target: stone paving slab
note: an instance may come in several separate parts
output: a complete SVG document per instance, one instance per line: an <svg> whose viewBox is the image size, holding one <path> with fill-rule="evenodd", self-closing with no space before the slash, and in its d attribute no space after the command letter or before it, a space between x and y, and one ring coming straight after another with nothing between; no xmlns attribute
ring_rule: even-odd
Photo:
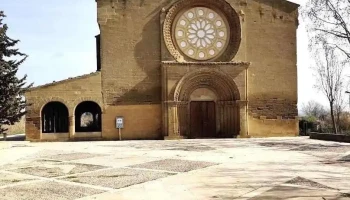
<svg viewBox="0 0 350 200"><path fill-rule="evenodd" d="M1 167L1 169L6 170L11 170L21 168L26 168L36 166L41 166L47 164L51 165L55 164L62 163L62 161L52 160L48 160L42 159L44 160L39 159L35 160L28 159L23 159L18 161L14 163L12 163L6 164Z"/></svg>
<svg viewBox="0 0 350 200"><path fill-rule="evenodd" d="M308 189L295 187L285 186L277 186L266 192L249 199L250 200L267 200L271 199L276 200L283 200L287 199L300 200L320 200L324 199L329 200L343 200L348 199L350 198L345 197L340 193L332 190Z"/></svg>
<svg viewBox="0 0 350 200"><path fill-rule="evenodd" d="M260 145L266 147L283 148L288 149L300 147L306 144L298 143L282 142L260 142L262 143L257 143Z"/></svg>
<svg viewBox="0 0 350 200"><path fill-rule="evenodd" d="M44 159L48 159L64 161L69 161L81 159L91 158L95 157L106 156L106 154L100 154L82 153L65 153L63 154L59 154L43 157L41 158Z"/></svg>
<svg viewBox="0 0 350 200"><path fill-rule="evenodd" d="M3 200L62 200L72 200L104 192L104 191L73 185L69 185L61 183L50 181L41 181L43 182L38 182L24 185L20 185L4 189L0 189L0 199Z"/></svg>
<svg viewBox="0 0 350 200"><path fill-rule="evenodd" d="M89 199L94 199L161 200L167 199L192 200L223 199L299 199L322 199L323 194L328 199L334 198L343 199L350 191L350 163L346 160L350 154L349 145L333 142L311 140L306 137L297 137L293 138L268 138L201 140L157 141L112 141L65 143L32 143L24 142L8 143L11 148L0 149L0 168L4 174L12 174L8 180L4 175L1 188L16 188L4 197L8 199ZM73 196L66 194L73 191L78 187L77 191L82 191L87 188L88 192L81 195ZM45 198L37 194L47 189L53 196L44 192ZM22 176L36 179L32 181L21 181ZM53 182L55 186L43 186L42 182ZM17 176L20 182L10 183ZM4 193L0 188L0 199ZM33 173L36 177L28 176ZM22 193L23 197L17 198ZM23 171L17 171L20 167Z"/></svg>
<svg viewBox="0 0 350 200"><path fill-rule="evenodd" d="M126 155L128 156L123 156L117 155L119 156L113 156L97 157L86 159L77 160L73 161L76 163L87 164L93 164L98 163L99 165L118 168L127 166L140 164L153 161L159 160L162 158L143 156L134 156Z"/></svg>
<svg viewBox="0 0 350 200"><path fill-rule="evenodd" d="M22 151L26 151L34 149L38 149L32 153L28 155L27 155L14 163L11 162L6 165L5 166L13 164L17 164L15 165L31 162L34 160L49 160L68 161L78 159L90 158L98 156L103 156L106 154L94 154L82 152L73 152L65 150L46 149L42 150L43 148L44 147L39 147L39 148L33 144L29 145L29 144L24 143L22 144L14 144L11 146L16 146L16 152L21 150ZM36 147L34 148L23 148L24 145L25 146ZM38 143L35 145L41 145L45 144L46 146L46 143ZM57 143L53 143L56 144L51 146L56 148ZM62 158L64 160L59 160ZM22 147L22 148L18 148L18 147ZM67 158L69 159L64 159Z"/></svg>
<svg viewBox="0 0 350 200"><path fill-rule="evenodd" d="M82 183L112 188L117 189L127 187L133 185L142 183L157 179L162 178L173 175L175 174L164 172L158 172L142 170L131 169L125 168L117 168L113 169L95 172L77 175L69 176L62 179L69 181L78 183Z"/></svg>
<svg viewBox="0 0 350 200"><path fill-rule="evenodd" d="M345 175L343 176L335 177L321 178L317 178L311 179L314 181L327 186L343 192L346 193L350 193L350 183L349 179L350 179L349 175Z"/></svg>
<svg viewBox="0 0 350 200"><path fill-rule="evenodd" d="M52 177L63 176L71 174L81 173L86 172L93 171L101 169L106 168L105 166L95 165L82 164L76 163L70 163L57 161L39 160L38 160L33 162L19 168L15 169L7 170L13 172L32 175L36 176L45 177Z"/></svg>
<svg viewBox="0 0 350 200"><path fill-rule="evenodd" d="M328 190L331 189L335 189L330 187L329 187L311 180L301 177L299 177L299 176L295 178L286 182L288 184L298 185L302 186L306 186L315 188L328 189Z"/></svg>
<svg viewBox="0 0 350 200"><path fill-rule="evenodd" d="M345 156L338 160L341 161L346 162L350 162L350 154Z"/></svg>
<svg viewBox="0 0 350 200"><path fill-rule="evenodd" d="M26 181L36 180L34 178L28 177L24 175L17 175L9 174L1 172L0 173L0 186L4 186L21 182ZM1 200L1 196L0 198Z"/></svg>
<svg viewBox="0 0 350 200"><path fill-rule="evenodd" d="M3 149L9 148L10 146L10 144L6 142L0 141L0 150Z"/></svg>
<svg viewBox="0 0 350 200"><path fill-rule="evenodd" d="M140 143L129 145L130 146L114 145L102 145L102 147L125 147L139 149L143 149L162 150L172 150L185 151L202 152L215 150L217 149L211 146L200 144L193 145L193 143L186 142L186 143L173 142L169 142L163 143L162 144L151 142L153 143L147 142L149 143L141 144Z"/></svg>
<svg viewBox="0 0 350 200"><path fill-rule="evenodd" d="M297 148L291 149L294 151L309 151L324 152L341 153L343 153L350 152L350 145L334 144L326 144L328 145L320 144L309 144L305 145L305 144Z"/></svg>
<svg viewBox="0 0 350 200"><path fill-rule="evenodd" d="M137 165L133 165L129 167L136 168L141 168L152 169L169 171L180 172L186 172L190 171L204 168L209 167L215 165L217 165L217 163L206 162L196 161L183 160L175 159L165 159L163 160L155 161L141 164Z"/></svg>
<svg viewBox="0 0 350 200"><path fill-rule="evenodd" d="M162 200L166 199L179 200L196 200L219 199L220 195L230 195L231 199L238 197L256 189L246 184L238 181L241 179L218 171L219 166L212 166L214 167L182 173L172 176L137 185L134 185L117 191L105 193L83 198L80 200L112 200L116 199L121 200Z"/></svg>

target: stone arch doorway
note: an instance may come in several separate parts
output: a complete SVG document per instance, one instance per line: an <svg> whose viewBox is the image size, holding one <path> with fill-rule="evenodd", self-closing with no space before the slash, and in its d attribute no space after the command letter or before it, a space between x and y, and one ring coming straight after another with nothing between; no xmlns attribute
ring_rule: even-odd
<svg viewBox="0 0 350 200"><path fill-rule="evenodd" d="M207 70L205 71L195 71L185 76L179 83L174 92L174 99L176 103L176 111L178 126L178 135L189 138L233 138L240 134L240 109L238 103L240 99L240 93L234 81L230 77L219 71L213 70Z"/></svg>
<svg viewBox="0 0 350 200"><path fill-rule="evenodd" d="M91 101L86 101L81 103L76 107L75 112L75 132L101 132L101 110L100 106L96 103Z"/></svg>
<svg viewBox="0 0 350 200"><path fill-rule="evenodd" d="M63 103L59 102L48 102L43 108L41 112L42 124L42 133L68 133L69 131L69 117L68 109Z"/></svg>

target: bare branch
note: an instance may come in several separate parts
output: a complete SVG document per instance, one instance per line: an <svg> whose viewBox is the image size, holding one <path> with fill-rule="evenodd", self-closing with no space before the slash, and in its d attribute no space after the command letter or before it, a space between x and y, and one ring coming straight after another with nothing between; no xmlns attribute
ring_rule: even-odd
<svg viewBox="0 0 350 200"><path fill-rule="evenodd" d="M319 43L321 37L329 43L332 43L342 52L350 59L350 0L308 0L307 4L303 8L302 12L305 19L307 19L307 27L310 38L310 47L311 49Z"/></svg>

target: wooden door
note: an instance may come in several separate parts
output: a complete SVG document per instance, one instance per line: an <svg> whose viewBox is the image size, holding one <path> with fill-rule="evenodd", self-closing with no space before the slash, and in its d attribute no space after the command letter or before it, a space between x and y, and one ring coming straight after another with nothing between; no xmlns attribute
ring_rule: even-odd
<svg viewBox="0 0 350 200"><path fill-rule="evenodd" d="M215 102L209 101L211 102L201 101L199 102L191 102L190 109L191 109L190 116L190 138L215 138L216 136L216 117L215 106Z"/></svg>

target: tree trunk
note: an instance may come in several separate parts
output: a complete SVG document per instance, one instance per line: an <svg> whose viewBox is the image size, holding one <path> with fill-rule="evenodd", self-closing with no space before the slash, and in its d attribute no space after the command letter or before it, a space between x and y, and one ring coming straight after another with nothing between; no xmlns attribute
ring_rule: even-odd
<svg viewBox="0 0 350 200"><path fill-rule="evenodd" d="M333 130L334 134L337 134L337 128L335 120L334 111L334 106L332 102L330 104L331 120L332 119Z"/></svg>
<svg viewBox="0 0 350 200"><path fill-rule="evenodd" d="M340 116L341 114L339 110L341 109L338 110L337 108L337 119L336 123L339 134L340 133L341 135L342 131L340 125Z"/></svg>

